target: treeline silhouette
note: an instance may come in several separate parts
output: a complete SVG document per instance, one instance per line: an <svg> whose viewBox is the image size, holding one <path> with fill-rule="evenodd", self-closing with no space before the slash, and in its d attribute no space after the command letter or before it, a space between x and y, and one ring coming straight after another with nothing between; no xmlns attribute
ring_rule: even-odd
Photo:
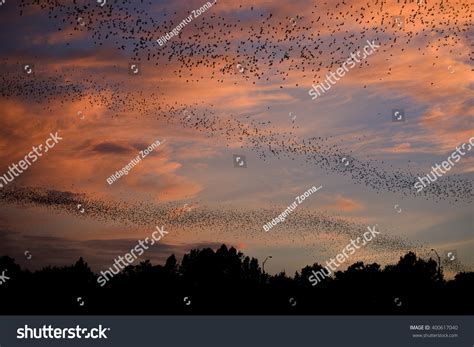
<svg viewBox="0 0 474 347"><path fill-rule="evenodd" d="M322 266L318 264L307 266L290 278L284 271L273 276L263 272L257 259L246 256L234 248L222 245L216 252L209 248L191 250L179 263L174 255L170 256L164 265L152 265L148 259L135 266L128 266L102 287L97 282L98 275L93 272L81 257L73 266L49 267L33 272L23 270L9 256L0 257L0 271L5 270L9 279L0 286L0 314L178 314L349 314L473 314L474 272L458 273L453 280L445 281L442 270L434 260L423 260L411 252L401 257L398 264L382 267L378 264L356 263L313 286L308 279L312 272L320 270Z"/></svg>

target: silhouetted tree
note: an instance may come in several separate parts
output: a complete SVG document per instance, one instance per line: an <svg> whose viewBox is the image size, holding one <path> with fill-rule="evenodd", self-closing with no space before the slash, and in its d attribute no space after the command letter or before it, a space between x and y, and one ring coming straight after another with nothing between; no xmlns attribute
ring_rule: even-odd
<svg viewBox="0 0 474 347"><path fill-rule="evenodd" d="M46 267L35 272L23 271L11 257L0 257L0 271L5 269L10 279L0 287L0 314L295 314L366 314L370 313L387 314L472 314L474 310L472 299L474 288L474 273L459 273L450 281L444 280L442 272L438 272L437 263L431 259L425 261L410 252L401 257L397 264L385 266L382 270L379 264L354 263L347 268L320 279L315 286L308 279L323 268L319 263L304 267L291 278L283 271L275 275L263 274L257 259L248 257L234 248L223 245L215 251L209 248L195 249L184 255L180 264L174 255L169 256L163 265L153 265L148 259L127 267L101 288L97 282L97 278L82 257L73 266L55 267ZM184 305L184 296L191 300L191 305Z"/></svg>

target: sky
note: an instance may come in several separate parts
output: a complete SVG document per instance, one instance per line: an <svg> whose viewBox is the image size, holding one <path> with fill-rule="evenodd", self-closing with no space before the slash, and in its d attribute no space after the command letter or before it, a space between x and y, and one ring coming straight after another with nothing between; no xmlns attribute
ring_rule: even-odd
<svg viewBox="0 0 474 347"><path fill-rule="evenodd" d="M31 1L8 1L0 7L0 37L2 69L0 84L0 176L56 131L63 138L10 183L0 188L0 255L9 255L27 269L70 264L82 256L96 272L112 266L114 258L129 251L139 240L150 236L158 225L170 232L139 259L161 264L172 252L179 257L192 248L218 247L224 242L261 261L271 255L264 268L268 272L293 274L302 267L334 258L349 243L376 224L381 234L348 258L341 269L357 261L391 264L410 250L425 258L441 256L447 274L474 270L472 191L474 161L469 151L445 174L420 192L413 185L419 176L429 174L435 164L447 159L456 148L473 137L473 55L468 38L473 36L473 5L460 1L327 1L316 5L311 1L216 1L194 17L205 1L76 1L42 1L42 7ZM309 90L339 68L353 54L362 50L369 40L380 46L313 101ZM158 139L163 143L111 185L106 180ZM262 228L313 186L322 188L304 199L290 215L267 232ZM156 40L172 31L190 15L191 21L179 27L180 34L161 45ZM392 122L393 111L404 110L405 122ZM243 167L236 165L235 157L246 158ZM455 260L448 259L448 252L457 255Z"/></svg>

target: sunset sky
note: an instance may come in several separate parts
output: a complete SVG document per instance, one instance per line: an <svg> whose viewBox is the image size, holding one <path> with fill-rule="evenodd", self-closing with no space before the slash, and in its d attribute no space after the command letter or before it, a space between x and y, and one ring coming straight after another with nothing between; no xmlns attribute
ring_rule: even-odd
<svg viewBox="0 0 474 347"><path fill-rule="evenodd" d="M264 269L271 274L285 270L289 275L313 262L324 263L369 226L377 224L382 238L358 250L343 267L358 261L392 263L411 249L427 259L435 248L443 258L448 251L457 252L457 270L474 270L472 189L474 162L471 150L452 169L422 194L402 183L430 173L432 166L447 159L455 149L474 135L473 72L472 64L473 6L460 1L430 1L423 5L394 1L332 1L317 5L312 1L218 1L180 30L180 35L160 46L155 40L171 31L205 2L197 1L152 1L131 5L123 1L107 0L103 7L95 1L64 1L60 8L45 0L43 9L29 1L8 1L0 9L1 73L0 86L0 176L57 130L63 139L11 183L0 189L0 256L7 255L29 269L70 264L82 255L95 272L105 269L161 224L170 233L140 259L161 263L173 252L179 257L192 248L231 245L261 261L272 254ZM314 101L307 91L366 44L367 40L377 42L381 47L356 66ZM262 227L313 186L322 188L304 200L286 220L265 233ZM105 181L158 139L165 142L111 186ZM320 163L333 159L341 153L358 162L356 175L343 165ZM406 122L392 123L393 109L404 109ZM247 168L234 168L233 155L245 155ZM393 16L404 16L404 29L393 26ZM324 150L308 149L309 138L320 138L313 141ZM139 75L129 71L132 63L139 65ZM319 164L306 154L321 155ZM25 74L26 64L33 66L33 74ZM57 198L40 199L49 193ZM32 253L29 261L24 251Z"/></svg>

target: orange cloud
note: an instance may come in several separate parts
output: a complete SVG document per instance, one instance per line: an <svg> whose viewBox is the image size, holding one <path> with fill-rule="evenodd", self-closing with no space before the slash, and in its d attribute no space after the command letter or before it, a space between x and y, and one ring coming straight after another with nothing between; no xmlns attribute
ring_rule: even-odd
<svg viewBox="0 0 474 347"><path fill-rule="evenodd" d="M327 208L333 210L348 212L360 211L361 210L365 209L365 206L361 203L349 198L343 196L339 194L338 195L330 199L334 202L324 206Z"/></svg>

